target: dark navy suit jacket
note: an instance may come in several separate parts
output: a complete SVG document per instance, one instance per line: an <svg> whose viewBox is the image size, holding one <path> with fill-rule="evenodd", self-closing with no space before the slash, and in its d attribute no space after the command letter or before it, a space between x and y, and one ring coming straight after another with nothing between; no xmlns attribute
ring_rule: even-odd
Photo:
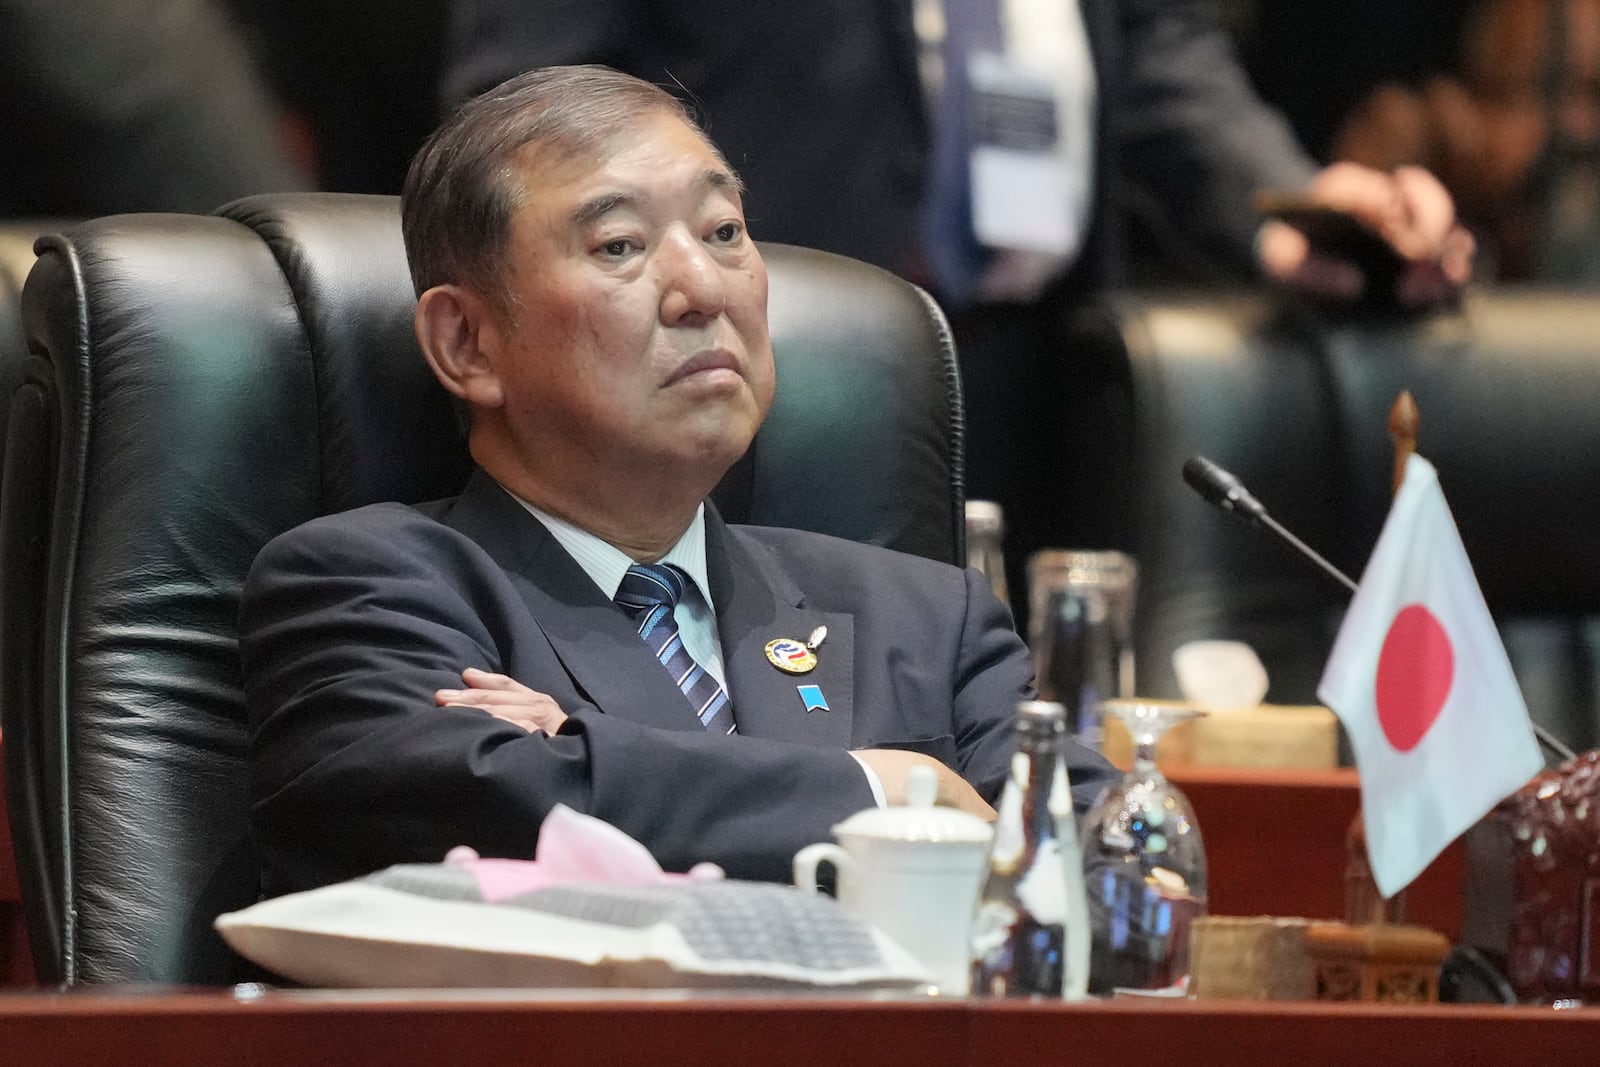
<svg viewBox="0 0 1600 1067"><path fill-rule="evenodd" d="M787 880L791 854L873 800L865 777L848 748L901 747L928 753L960 772L992 802L1009 765L1013 705L1032 694L1030 661L1006 614L978 573L887 550L799 531L726 525L707 507L708 569L731 697L741 733L732 738L707 734L625 617L537 521L481 471L458 498L416 508L386 503L316 520L278 537L262 551L246 583L241 622L254 820L269 895L329 883L399 862L436 862L455 844L469 844L484 855L531 858L542 818L557 801L604 819L643 842L669 871L709 859L736 877ZM552 696L570 717L556 737L533 734L474 709L436 707L434 690L461 687L460 671L471 665L503 673ZM815 671L803 676L785 675L767 661L763 646L776 637L807 638L818 625L828 627ZM1096 754L1076 749L1072 767L1080 810L1104 782L1108 766ZM829 709L807 711L797 685L819 686Z"/></svg>

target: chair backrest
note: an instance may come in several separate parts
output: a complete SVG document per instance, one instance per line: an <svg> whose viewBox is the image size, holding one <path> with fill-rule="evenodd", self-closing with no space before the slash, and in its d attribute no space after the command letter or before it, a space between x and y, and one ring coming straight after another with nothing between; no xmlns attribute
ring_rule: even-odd
<svg viewBox="0 0 1600 1067"><path fill-rule="evenodd" d="M1600 423L1591 410L1600 391L1600 303L1589 293L1502 289L1469 292L1459 310L1408 323L1332 319L1278 306L1266 296L1130 295L1106 304L1079 336L1080 344L1113 350L1127 362L1131 382L1133 458L1126 479L1134 497L1126 545L1141 558L1138 654L1141 688L1155 695L1176 695L1170 652L1186 640L1215 637L1245 639L1260 651L1273 681L1271 700L1309 703L1348 599L1342 590L1269 537L1217 514L1186 486L1178 473L1186 457L1203 453L1236 473L1278 520L1352 576L1359 576L1388 512L1393 457L1386 419L1398 392L1409 388L1421 409L1419 451L1435 465L1484 594L1500 628L1533 716L1579 749L1600 743Z"/></svg>
<svg viewBox="0 0 1600 1067"><path fill-rule="evenodd" d="M33 250L34 241L42 234L56 232L64 225L59 222L17 219L0 221L0 447L3 447L7 401L18 382L24 362L26 343L22 328L20 309L21 295L25 279L36 259Z"/></svg>
<svg viewBox="0 0 1600 1067"><path fill-rule="evenodd" d="M455 494L470 468L445 395L432 380L410 334L412 297L394 198L301 193L244 199L209 217L153 215L96 219L45 241L22 300L30 351L14 396L0 500L0 700L10 807L35 958L43 981L228 982L245 973L209 928L215 914L255 900L258 876L246 818L245 743L235 622L242 579L257 550L273 535L317 515L385 499L412 502ZM945 320L924 294L883 271L824 253L770 245L771 315L780 394L751 454L717 492L728 519L814 529L954 561L963 553L960 396Z"/></svg>

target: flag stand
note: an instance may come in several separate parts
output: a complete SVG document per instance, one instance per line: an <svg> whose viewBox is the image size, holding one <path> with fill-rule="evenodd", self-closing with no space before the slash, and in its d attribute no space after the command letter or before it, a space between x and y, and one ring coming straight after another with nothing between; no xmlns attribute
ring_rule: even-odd
<svg viewBox="0 0 1600 1067"><path fill-rule="evenodd" d="M1355 925L1404 923L1406 913L1404 888L1387 900L1380 894L1368 859L1363 812L1359 806L1347 834L1347 863L1345 875L1346 897L1345 922ZM1403 390L1397 397L1388 415L1388 430L1393 441L1394 457L1391 496L1397 495L1404 479L1407 458L1415 453L1420 417L1415 400L1409 390Z"/></svg>

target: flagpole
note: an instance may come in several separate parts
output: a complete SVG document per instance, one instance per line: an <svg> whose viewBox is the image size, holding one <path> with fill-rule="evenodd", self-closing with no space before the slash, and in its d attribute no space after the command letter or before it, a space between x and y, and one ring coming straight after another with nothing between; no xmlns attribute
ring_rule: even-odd
<svg viewBox="0 0 1600 1067"><path fill-rule="evenodd" d="M1420 421L1419 411L1413 395L1407 390L1402 390L1398 395L1390 411L1387 425L1394 444L1394 467L1392 485L1392 494L1398 494L1403 482L1408 458L1415 453Z"/></svg>
<svg viewBox="0 0 1600 1067"><path fill-rule="evenodd" d="M1347 863L1345 875L1347 923L1359 926L1403 924L1405 919L1405 887L1401 887L1391 897L1385 898L1379 889L1371 866L1366 837L1363 806L1358 808L1346 835ZM1387 425L1394 447L1391 497L1398 496L1404 481L1408 458L1415 453L1420 420L1419 411L1410 390L1401 390L1389 412ZM1359 588L1346 577L1341 575L1353 595Z"/></svg>

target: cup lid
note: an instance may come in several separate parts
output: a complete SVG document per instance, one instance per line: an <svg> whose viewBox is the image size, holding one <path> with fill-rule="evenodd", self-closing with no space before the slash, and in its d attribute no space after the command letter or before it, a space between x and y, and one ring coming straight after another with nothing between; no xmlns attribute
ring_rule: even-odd
<svg viewBox="0 0 1600 1067"><path fill-rule="evenodd" d="M868 809L856 813L832 828L834 835L911 842L987 842L993 834L991 824L972 814L950 807L936 806L937 780L932 768L918 766L910 769L907 783L908 804Z"/></svg>

